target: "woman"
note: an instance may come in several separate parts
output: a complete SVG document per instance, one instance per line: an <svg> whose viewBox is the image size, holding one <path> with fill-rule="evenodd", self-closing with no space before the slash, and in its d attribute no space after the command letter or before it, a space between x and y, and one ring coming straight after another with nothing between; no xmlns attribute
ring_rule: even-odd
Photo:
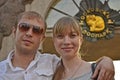
<svg viewBox="0 0 120 80"><path fill-rule="evenodd" d="M59 63L53 78L53 80L91 80L92 73L91 64L83 60L82 60L81 56L79 52L80 52L81 46L83 42L83 38L81 28L78 21L76 20L72 17L64 17L60 19L59 19L55 25L54 24L53 33L53 39L54 45L56 49L56 51L60 54L61 58L61 59L60 63Z"/></svg>

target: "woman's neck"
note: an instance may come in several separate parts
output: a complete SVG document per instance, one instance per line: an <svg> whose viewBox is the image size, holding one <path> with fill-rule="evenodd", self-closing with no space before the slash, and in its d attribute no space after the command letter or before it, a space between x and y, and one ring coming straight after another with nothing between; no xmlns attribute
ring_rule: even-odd
<svg viewBox="0 0 120 80"><path fill-rule="evenodd" d="M65 71L69 71L73 70L76 66L74 65L78 65L82 63L82 61L81 57L77 56L73 58L68 60L67 59L63 59L63 66L64 64Z"/></svg>
<svg viewBox="0 0 120 80"><path fill-rule="evenodd" d="M63 75L63 79L70 79L77 76L76 73L77 75L78 71L82 65L83 60L80 60L82 59L78 56L79 57L76 57L70 60L66 60L65 58L65 60L63 59L64 70Z"/></svg>

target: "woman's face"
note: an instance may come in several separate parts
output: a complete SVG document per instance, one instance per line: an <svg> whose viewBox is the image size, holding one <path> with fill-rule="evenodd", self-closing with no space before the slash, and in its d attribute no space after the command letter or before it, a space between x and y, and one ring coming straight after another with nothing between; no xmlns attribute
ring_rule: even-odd
<svg viewBox="0 0 120 80"><path fill-rule="evenodd" d="M79 54L79 50L81 46L82 42L82 37L72 28L69 27L65 28L62 32L62 33L55 34L53 37L53 40L56 51L62 56L60 57L70 58L75 56Z"/></svg>

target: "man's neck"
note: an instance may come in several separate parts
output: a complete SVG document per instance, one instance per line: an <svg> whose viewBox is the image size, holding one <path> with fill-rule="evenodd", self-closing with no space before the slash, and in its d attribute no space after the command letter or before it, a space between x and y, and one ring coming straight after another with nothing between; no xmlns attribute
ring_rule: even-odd
<svg viewBox="0 0 120 80"><path fill-rule="evenodd" d="M35 56L35 54L30 54L26 53L28 54L18 53L15 52L13 56L12 60L11 60L14 67L20 67L24 69L28 69L27 68L31 62L32 61L34 60Z"/></svg>

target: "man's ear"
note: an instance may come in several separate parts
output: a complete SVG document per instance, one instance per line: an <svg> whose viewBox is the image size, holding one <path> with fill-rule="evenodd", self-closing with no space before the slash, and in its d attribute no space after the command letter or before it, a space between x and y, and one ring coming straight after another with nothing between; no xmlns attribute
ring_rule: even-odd
<svg viewBox="0 0 120 80"><path fill-rule="evenodd" d="M43 34L42 42L45 40L46 36L44 35Z"/></svg>
<svg viewBox="0 0 120 80"><path fill-rule="evenodd" d="M17 29L13 26L12 28L12 32L14 36L16 35L16 31Z"/></svg>
<svg viewBox="0 0 120 80"><path fill-rule="evenodd" d="M40 40L42 43L45 39L45 35L43 34L41 39L40 37Z"/></svg>

